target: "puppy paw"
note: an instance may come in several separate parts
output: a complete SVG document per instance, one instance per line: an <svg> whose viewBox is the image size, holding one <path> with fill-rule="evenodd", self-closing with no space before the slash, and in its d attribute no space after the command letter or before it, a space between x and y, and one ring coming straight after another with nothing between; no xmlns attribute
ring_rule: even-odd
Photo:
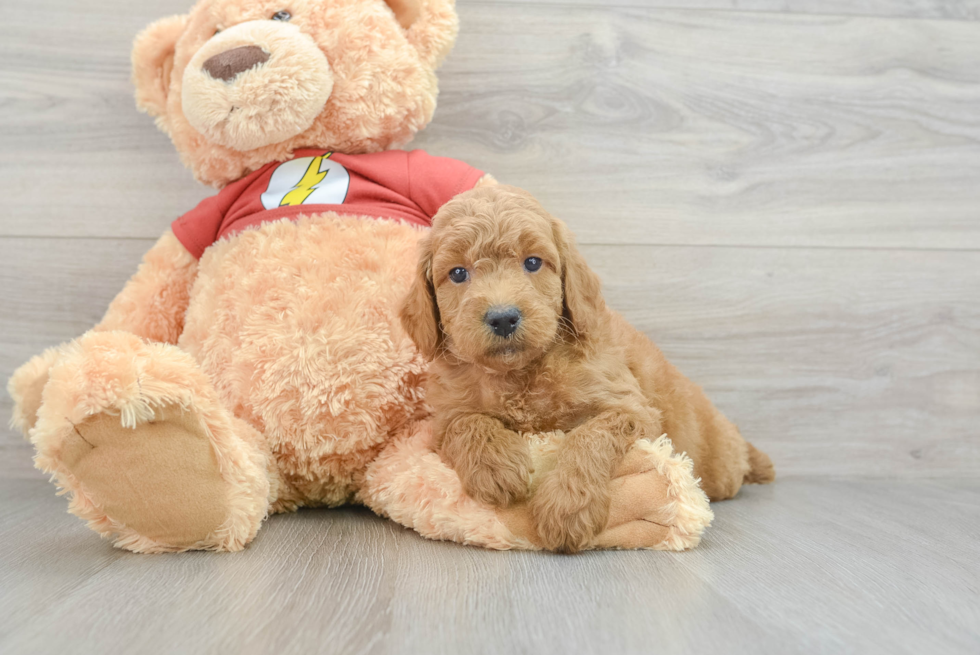
<svg viewBox="0 0 980 655"><path fill-rule="evenodd" d="M444 437L440 450L443 460L455 470L466 493L472 498L487 505L502 507L527 499L532 463L529 445L523 436L506 428L500 421L483 415L470 415L460 419L451 425Z"/></svg>
<svg viewBox="0 0 980 655"><path fill-rule="evenodd" d="M530 506L538 537L546 549L563 553L575 553L592 544L596 537L605 527L609 514L610 499L605 485L592 484L582 476L574 474L561 475L556 471L544 480L532 499Z"/></svg>
<svg viewBox="0 0 980 655"><path fill-rule="evenodd" d="M501 450L494 452L485 452L482 461L478 461L464 473L460 470L460 476L463 487L467 494L482 503L497 507L505 507L526 500L530 481L531 459L529 451L525 448L511 451Z"/></svg>

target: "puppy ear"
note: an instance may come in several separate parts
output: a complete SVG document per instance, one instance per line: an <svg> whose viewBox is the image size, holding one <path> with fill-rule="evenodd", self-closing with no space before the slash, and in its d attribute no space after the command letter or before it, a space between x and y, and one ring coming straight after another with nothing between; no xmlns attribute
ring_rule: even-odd
<svg viewBox="0 0 980 655"><path fill-rule="evenodd" d="M400 317L403 328L424 356L430 360L435 357L441 338L440 320L431 271L432 262L431 239L425 236L419 243L420 257L415 277L401 308Z"/></svg>
<svg viewBox="0 0 980 655"><path fill-rule="evenodd" d="M455 0L385 0L386 4L392 9L398 22L406 32L407 39L418 51L423 61L435 69L439 66L454 44L458 31L458 19L455 9Z"/></svg>
<svg viewBox="0 0 980 655"><path fill-rule="evenodd" d="M574 338L584 343L598 334L598 330L605 318L606 306L601 294L601 281L594 271L590 268L576 246L572 234L562 222L554 219L555 240L558 247L561 263L563 291L563 313L566 320L571 326Z"/></svg>
<svg viewBox="0 0 980 655"><path fill-rule="evenodd" d="M188 18L185 14L157 20L141 32L136 38L132 53L132 77L136 90L136 100L138 108L155 117L165 116L176 43L184 31Z"/></svg>

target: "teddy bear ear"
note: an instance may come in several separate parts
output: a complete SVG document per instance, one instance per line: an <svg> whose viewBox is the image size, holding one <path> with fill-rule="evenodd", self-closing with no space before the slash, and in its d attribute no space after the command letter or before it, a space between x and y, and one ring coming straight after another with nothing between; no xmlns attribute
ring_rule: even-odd
<svg viewBox="0 0 980 655"><path fill-rule="evenodd" d="M167 98L170 86L176 43L186 27L188 16L180 15L159 20L153 23L137 36L132 52L133 82L136 88L136 100L138 108L155 117L163 116L166 112Z"/></svg>
<svg viewBox="0 0 980 655"><path fill-rule="evenodd" d="M458 19L455 9L455 0L385 0L386 4L391 8L400 25L405 29L408 40L418 51L424 61L434 68L438 67L452 48L458 32Z"/></svg>

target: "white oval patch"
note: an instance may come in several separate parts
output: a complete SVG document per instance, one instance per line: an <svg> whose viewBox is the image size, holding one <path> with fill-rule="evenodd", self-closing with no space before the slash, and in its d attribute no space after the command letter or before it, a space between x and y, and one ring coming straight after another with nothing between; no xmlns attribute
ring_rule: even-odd
<svg viewBox="0 0 980 655"><path fill-rule="evenodd" d="M261 195L262 206L267 210L285 206L308 205L339 205L344 203L349 189L350 179L349 173L343 165L330 159L330 153L319 157L304 157L285 162L277 167L272 175L266 192Z"/></svg>

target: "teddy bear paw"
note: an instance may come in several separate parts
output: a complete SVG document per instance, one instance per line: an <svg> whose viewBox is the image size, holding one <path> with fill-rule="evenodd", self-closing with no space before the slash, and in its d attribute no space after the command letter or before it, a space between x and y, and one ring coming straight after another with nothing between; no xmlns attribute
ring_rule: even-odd
<svg viewBox="0 0 980 655"><path fill-rule="evenodd" d="M75 501L84 503L100 517L94 521L110 532L121 535L121 546L140 551L181 550L205 546L229 517L227 484L223 479L203 423L193 411L169 406L157 410L153 418L134 427L123 427L120 416L107 413L97 414L74 426L74 430L66 436L60 450L61 465L70 473L70 478L61 482L75 494Z"/></svg>

